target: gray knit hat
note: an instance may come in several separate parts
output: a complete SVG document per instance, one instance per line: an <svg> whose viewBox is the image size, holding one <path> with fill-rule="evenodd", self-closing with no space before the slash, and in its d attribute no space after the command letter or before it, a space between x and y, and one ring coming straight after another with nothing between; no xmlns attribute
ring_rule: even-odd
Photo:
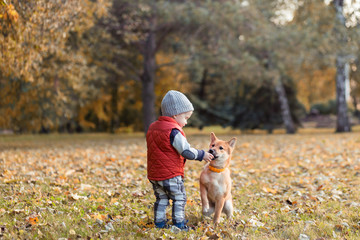
<svg viewBox="0 0 360 240"><path fill-rule="evenodd" d="M171 117L172 116L194 110L192 103L189 100L184 94L178 91L172 90L171 90L167 92L162 101L161 106L162 115Z"/></svg>

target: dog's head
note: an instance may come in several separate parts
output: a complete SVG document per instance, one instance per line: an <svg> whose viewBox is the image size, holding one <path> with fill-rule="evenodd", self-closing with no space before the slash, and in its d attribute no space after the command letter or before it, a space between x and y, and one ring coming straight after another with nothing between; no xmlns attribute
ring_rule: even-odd
<svg viewBox="0 0 360 240"><path fill-rule="evenodd" d="M235 137L228 141L219 140L215 135L213 132L210 135L210 140L209 153L211 153L214 157L213 161L219 161L223 162L228 161L234 148L236 142L236 138Z"/></svg>

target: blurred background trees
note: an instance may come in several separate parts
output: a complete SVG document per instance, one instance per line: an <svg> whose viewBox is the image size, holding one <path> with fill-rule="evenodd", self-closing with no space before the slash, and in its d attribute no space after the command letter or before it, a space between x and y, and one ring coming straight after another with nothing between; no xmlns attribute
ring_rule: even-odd
<svg viewBox="0 0 360 240"><path fill-rule="evenodd" d="M351 131L351 118L359 118L360 81L358 51L358 11L356 2L333 1L237 0L206 1L168 0L81 0L77 1L61 0L9 1L1 0L0 15L0 116L0 129L22 133L98 131L114 132L123 131L146 131L148 127L160 114L161 99L168 90L175 89L184 92L192 101L196 110L189 124L199 128L210 125L229 126L240 129L264 129L271 133L275 128L285 128L288 133L295 133L306 117L321 114L337 115L336 132Z"/></svg>

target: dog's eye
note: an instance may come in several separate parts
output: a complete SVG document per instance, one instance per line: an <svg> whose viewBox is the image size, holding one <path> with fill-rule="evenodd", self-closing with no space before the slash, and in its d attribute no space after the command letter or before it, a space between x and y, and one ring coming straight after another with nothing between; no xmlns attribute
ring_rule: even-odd
<svg viewBox="0 0 360 240"><path fill-rule="evenodd" d="M223 147L221 146L218 148L221 150L223 150Z"/></svg>
<svg viewBox="0 0 360 240"><path fill-rule="evenodd" d="M214 147L216 145L214 144L211 146Z"/></svg>

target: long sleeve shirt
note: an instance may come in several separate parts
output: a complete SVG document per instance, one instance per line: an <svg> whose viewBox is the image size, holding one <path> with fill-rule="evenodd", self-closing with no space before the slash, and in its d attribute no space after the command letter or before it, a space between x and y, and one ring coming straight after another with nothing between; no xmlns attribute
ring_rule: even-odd
<svg viewBox="0 0 360 240"><path fill-rule="evenodd" d="M176 149L178 153L186 159L191 160L195 160L202 161L205 154L204 150L199 150L191 147L184 136L182 135L178 129L174 129L171 131L170 138L170 142L172 146Z"/></svg>

